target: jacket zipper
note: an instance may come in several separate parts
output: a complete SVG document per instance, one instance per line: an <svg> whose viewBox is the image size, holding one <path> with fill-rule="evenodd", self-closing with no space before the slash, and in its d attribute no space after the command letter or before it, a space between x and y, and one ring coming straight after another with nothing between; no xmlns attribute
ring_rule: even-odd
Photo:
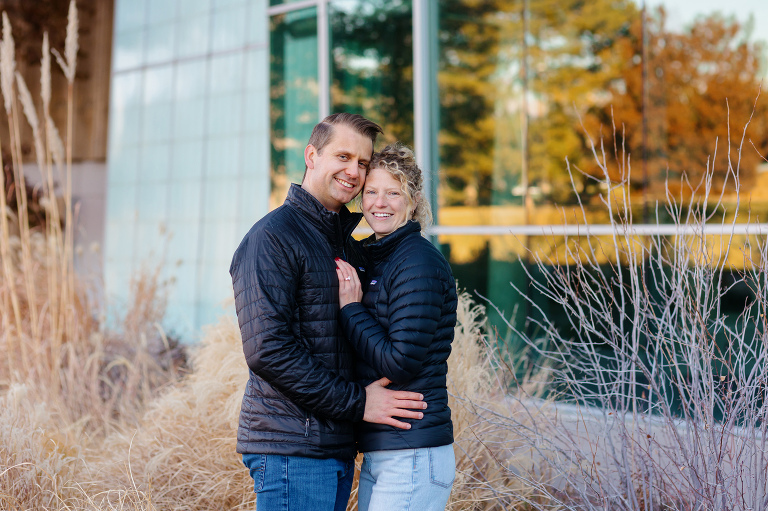
<svg viewBox="0 0 768 511"><path fill-rule="evenodd" d="M309 431L310 421L309 417L306 417L305 422L305 437L309 437Z"/></svg>

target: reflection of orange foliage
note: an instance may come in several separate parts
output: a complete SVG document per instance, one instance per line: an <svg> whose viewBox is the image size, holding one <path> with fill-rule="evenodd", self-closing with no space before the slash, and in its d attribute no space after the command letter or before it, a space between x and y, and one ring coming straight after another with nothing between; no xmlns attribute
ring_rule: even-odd
<svg viewBox="0 0 768 511"><path fill-rule="evenodd" d="M632 182L634 187L642 187L644 178L641 163L645 155L650 196L663 198L665 178L669 175L673 193L685 190L675 190L681 175L686 174L694 187L698 185L708 167L714 169L713 192L717 193L724 187L732 189L734 181L724 182L729 158L735 167L739 158L742 186L752 184L761 157L748 145L750 139L759 147L766 147L768 137L766 129L768 102L755 100L759 90L762 47L746 38L740 22L716 14L697 20L690 29L680 33L674 33L665 26L666 15L662 7L647 20L647 81L644 89L643 78L642 18L633 21L628 37L619 40L614 50L627 65L620 68L620 75L609 84L610 100L593 107L586 119L586 128L594 134L602 131L606 138L611 139L610 127L615 119L620 143L622 134L633 163ZM643 141L643 93L647 98L647 133ZM745 148L737 155L745 126L754 110L754 115L745 138Z"/></svg>
<svg viewBox="0 0 768 511"><path fill-rule="evenodd" d="M766 205L768 205L768 164L764 164L759 167L759 171L755 177L754 185L749 188L746 194L747 198L752 204L759 203ZM762 222L768 220L768 218L762 218ZM768 208L763 208L764 210Z"/></svg>
<svg viewBox="0 0 768 511"><path fill-rule="evenodd" d="M440 66L437 77L440 90L440 201L443 206L475 206L519 201L524 166L531 186L551 202L563 204L575 201L565 162L594 176L601 176L592 153L589 137L599 146L602 140L608 161L623 159L625 163L608 169L616 183L631 169L630 185L635 194L647 187L649 200L663 199L667 174L674 192L685 190L679 181L684 172L695 188L709 167L714 169L713 192L732 189L733 182L724 182L729 156L734 166L739 156L742 185L751 185L760 159L749 143L768 153L768 102L759 100L740 155L736 154L758 93L765 48L735 19L714 15L696 20L691 27L678 32L667 27L663 7L647 15L645 49L642 17L636 2L626 0L560 1L545 0L530 2L526 43L524 48L521 4L497 0L485 2L445 2L440 11ZM575 174L576 188L586 202L601 192L593 180Z"/></svg>

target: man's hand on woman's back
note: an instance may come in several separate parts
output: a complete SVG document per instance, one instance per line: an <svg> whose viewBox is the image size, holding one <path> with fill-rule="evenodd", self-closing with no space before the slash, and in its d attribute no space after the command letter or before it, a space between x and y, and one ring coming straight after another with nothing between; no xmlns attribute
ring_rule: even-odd
<svg viewBox="0 0 768 511"><path fill-rule="evenodd" d="M420 419L424 416L419 410L427 409L427 403L423 401L423 395L417 393L405 391L394 391L386 388L391 382L385 377L370 384L365 388L366 394L365 410L363 420L367 422L385 424L402 429L410 429L410 424L395 419L394 417Z"/></svg>

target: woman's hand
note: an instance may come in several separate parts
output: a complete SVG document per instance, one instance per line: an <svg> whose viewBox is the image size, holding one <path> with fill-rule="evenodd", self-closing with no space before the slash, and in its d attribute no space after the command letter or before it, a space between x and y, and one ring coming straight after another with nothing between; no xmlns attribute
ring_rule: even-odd
<svg viewBox="0 0 768 511"><path fill-rule="evenodd" d="M337 267L337 274L339 281L339 297L340 309L349 303L360 302L362 298L362 294L361 285L356 270L346 262L338 258L335 260Z"/></svg>

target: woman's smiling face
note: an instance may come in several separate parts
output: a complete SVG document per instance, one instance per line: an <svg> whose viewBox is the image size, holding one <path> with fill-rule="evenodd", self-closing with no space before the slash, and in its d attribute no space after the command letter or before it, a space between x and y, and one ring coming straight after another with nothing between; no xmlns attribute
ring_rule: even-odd
<svg viewBox="0 0 768 511"><path fill-rule="evenodd" d="M399 227L406 223L411 214L412 204L403 191L400 181L393 176L390 172L382 168L375 168L370 170L365 180L362 199L362 208L365 219L374 232L378 239L394 231Z"/></svg>

